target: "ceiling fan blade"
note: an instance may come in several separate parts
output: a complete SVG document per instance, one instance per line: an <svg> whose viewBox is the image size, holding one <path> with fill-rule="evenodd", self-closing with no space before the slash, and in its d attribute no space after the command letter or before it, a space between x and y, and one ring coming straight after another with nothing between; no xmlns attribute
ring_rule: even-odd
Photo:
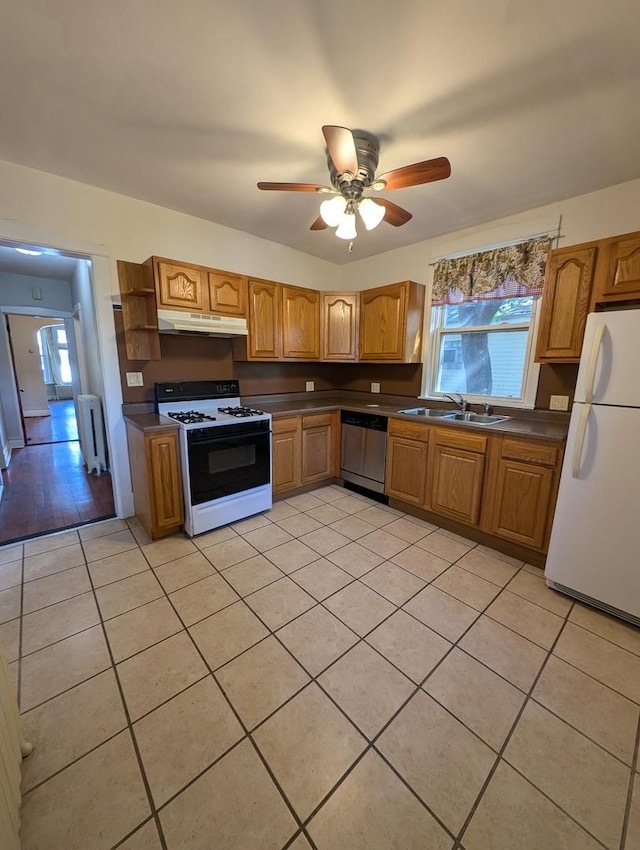
<svg viewBox="0 0 640 850"><path fill-rule="evenodd" d="M375 179L386 181L385 190L391 190L400 189L448 178L452 172L449 160L445 157L440 157L392 170Z"/></svg>
<svg viewBox="0 0 640 850"><path fill-rule="evenodd" d="M310 227L310 231L317 231L322 230L327 228L327 224L324 221L320 215L313 223Z"/></svg>
<svg viewBox="0 0 640 850"><path fill-rule="evenodd" d="M342 174L348 172L355 176L359 168L355 142L352 132L348 129L343 127L330 125L324 125L322 130L327 146L329 154L338 174Z"/></svg>
<svg viewBox="0 0 640 850"><path fill-rule="evenodd" d="M291 191L306 192L335 191L327 187L319 184L301 183L260 182L258 182L257 185L258 189L272 191Z"/></svg>
<svg viewBox="0 0 640 850"><path fill-rule="evenodd" d="M374 198L375 202L385 207L385 213L384 220L390 224L396 227L404 225L413 217L412 214L403 208L388 200L383 198Z"/></svg>

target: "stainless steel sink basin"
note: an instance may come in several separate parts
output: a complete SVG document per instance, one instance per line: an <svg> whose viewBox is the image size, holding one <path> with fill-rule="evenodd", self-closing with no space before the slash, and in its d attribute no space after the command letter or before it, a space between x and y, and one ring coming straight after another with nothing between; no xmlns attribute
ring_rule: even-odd
<svg viewBox="0 0 640 850"><path fill-rule="evenodd" d="M465 422L470 424L483 425L492 425L509 419L512 417L498 415L482 414L471 412L460 412L449 415L447 418L453 421Z"/></svg>
<svg viewBox="0 0 640 850"><path fill-rule="evenodd" d="M432 409L424 407L413 408L398 410L397 412L401 414L405 414L429 417L450 418L452 415L451 411L436 409Z"/></svg>

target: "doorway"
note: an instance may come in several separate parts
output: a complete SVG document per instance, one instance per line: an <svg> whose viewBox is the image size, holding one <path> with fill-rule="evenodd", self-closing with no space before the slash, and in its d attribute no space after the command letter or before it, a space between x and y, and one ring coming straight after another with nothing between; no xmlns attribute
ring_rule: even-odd
<svg viewBox="0 0 640 850"><path fill-rule="evenodd" d="M0 245L0 300L7 315L1 321L6 340L0 339L0 380L4 374L0 423L2 485L0 489L0 546L31 537L115 516L114 496L110 472L95 474L87 472L80 440L75 399L81 394L95 394L102 398L101 372L91 358L96 358L95 327L84 328L83 314L92 315L94 310L90 261L84 259L67 257L58 252L38 255L14 259L11 246Z"/></svg>

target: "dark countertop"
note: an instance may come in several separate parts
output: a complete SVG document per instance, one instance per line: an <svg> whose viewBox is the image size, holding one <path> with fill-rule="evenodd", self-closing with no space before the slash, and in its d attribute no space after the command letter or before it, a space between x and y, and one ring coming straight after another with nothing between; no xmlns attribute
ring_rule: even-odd
<svg viewBox="0 0 640 850"><path fill-rule="evenodd" d="M339 409L352 410L359 412L376 413L384 416L446 427L507 435L558 442L564 442L568 433L568 414L559 415L543 411L507 410L499 407L496 412L510 416L508 420L490 426L482 426L436 418L428 418L407 414L399 414L398 410L411 407L430 406L428 401L412 398L400 398L382 397L379 402L368 401L372 396L350 397L319 393L310 399L308 394L301 394L296 397L276 396L271 403L263 396L243 397L243 402L272 414L275 419L290 415L331 411ZM125 420L140 430L150 431L176 427L160 419L158 415L152 412L128 413L123 410ZM431 403L431 407L443 406Z"/></svg>

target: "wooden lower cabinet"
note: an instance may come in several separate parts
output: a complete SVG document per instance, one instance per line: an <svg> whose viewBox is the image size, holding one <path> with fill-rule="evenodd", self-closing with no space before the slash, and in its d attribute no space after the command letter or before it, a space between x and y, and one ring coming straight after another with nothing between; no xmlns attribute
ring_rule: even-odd
<svg viewBox="0 0 640 850"><path fill-rule="evenodd" d="M338 452L337 447L337 432L338 428L337 413L306 414L302 418L302 451L301 456L302 478L302 485L326 479L337 475Z"/></svg>
<svg viewBox="0 0 640 850"><path fill-rule="evenodd" d="M281 492L297 488L301 485L301 418L296 416L273 420L272 449L272 490L274 495Z"/></svg>
<svg viewBox="0 0 640 850"><path fill-rule="evenodd" d="M485 469L486 437L435 429L435 436L430 453L430 486L427 496L429 509L436 513L444 514L460 522L475 526L479 522L482 500Z"/></svg>
<svg viewBox="0 0 640 850"><path fill-rule="evenodd" d="M151 538L156 539L176 532L182 526L184 518L177 428L169 428L165 430L143 431L127 422L127 434L129 449L134 504L136 515Z"/></svg>
<svg viewBox="0 0 640 850"><path fill-rule="evenodd" d="M491 478L492 503L490 507L487 531L497 536L531 548L542 549L546 547L550 530L560 469L561 451L556 447L549 444L502 439Z"/></svg>
<svg viewBox="0 0 640 850"><path fill-rule="evenodd" d="M425 501L425 490L427 475L429 428L422 424L391 419L388 427L385 490L387 495L421 507Z"/></svg>

